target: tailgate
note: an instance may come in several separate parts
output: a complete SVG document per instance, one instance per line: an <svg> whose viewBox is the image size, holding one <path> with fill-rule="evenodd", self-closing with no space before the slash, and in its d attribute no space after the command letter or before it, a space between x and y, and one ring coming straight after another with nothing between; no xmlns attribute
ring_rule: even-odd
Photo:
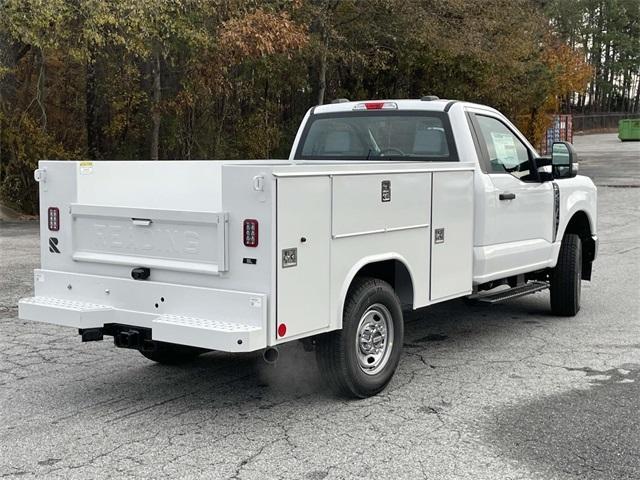
<svg viewBox="0 0 640 480"><path fill-rule="evenodd" d="M73 203L70 207L72 219L72 233L71 256L74 261L111 264L208 274L216 274L227 270L227 233L228 215L224 213L104 206Z"/></svg>
<svg viewBox="0 0 640 480"><path fill-rule="evenodd" d="M228 229L229 215L222 209L221 194L221 165L217 162L118 162L112 161L90 162L70 162L46 161L40 163L40 206L42 241L42 265L43 269L131 278L131 269L140 267L151 268L153 280L201 283L206 282L206 277L199 278L195 276L215 276L228 270ZM52 229L47 220L51 210L59 213L59 219Z"/></svg>

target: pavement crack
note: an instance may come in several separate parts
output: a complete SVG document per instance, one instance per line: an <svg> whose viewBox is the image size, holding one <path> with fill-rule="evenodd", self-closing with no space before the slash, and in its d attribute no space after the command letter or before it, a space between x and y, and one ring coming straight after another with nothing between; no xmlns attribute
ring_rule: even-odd
<svg viewBox="0 0 640 480"><path fill-rule="evenodd" d="M231 479L240 479L240 475L243 469L251 462L261 455L266 448L267 448L267 444L263 444L259 450L250 456L242 460L237 467L235 472Z"/></svg>

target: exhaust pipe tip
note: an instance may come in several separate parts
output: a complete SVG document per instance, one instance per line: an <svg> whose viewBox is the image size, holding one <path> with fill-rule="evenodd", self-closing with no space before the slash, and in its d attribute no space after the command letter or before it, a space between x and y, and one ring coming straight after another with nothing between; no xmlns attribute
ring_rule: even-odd
<svg viewBox="0 0 640 480"><path fill-rule="evenodd" d="M279 352L277 348L273 347L268 347L270 348L265 349L263 353L263 357L265 362L269 364L275 364L278 359L279 356Z"/></svg>

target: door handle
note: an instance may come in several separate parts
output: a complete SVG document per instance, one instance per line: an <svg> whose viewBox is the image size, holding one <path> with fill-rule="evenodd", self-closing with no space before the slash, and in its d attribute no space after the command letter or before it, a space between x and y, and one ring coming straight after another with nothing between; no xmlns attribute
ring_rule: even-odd
<svg viewBox="0 0 640 480"><path fill-rule="evenodd" d="M499 199L502 200L512 200L516 198L516 195L513 193L500 193L499 195Z"/></svg>
<svg viewBox="0 0 640 480"><path fill-rule="evenodd" d="M152 220L151 219L133 218L132 219L132 223L137 226L150 226L152 222Z"/></svg>

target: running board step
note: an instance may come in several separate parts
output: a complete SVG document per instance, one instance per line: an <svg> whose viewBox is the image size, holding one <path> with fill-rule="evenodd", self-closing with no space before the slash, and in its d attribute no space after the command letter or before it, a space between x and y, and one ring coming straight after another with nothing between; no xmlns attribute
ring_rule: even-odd
<svg viewBox="0 0 640 480"><path fill-rule="evenodd" d="M469 297L472 299L480 302L492 304L497 303L531 294L548 289L550 283L541 281L531 281L526 284L498 292L490 294Z"/></svg>

